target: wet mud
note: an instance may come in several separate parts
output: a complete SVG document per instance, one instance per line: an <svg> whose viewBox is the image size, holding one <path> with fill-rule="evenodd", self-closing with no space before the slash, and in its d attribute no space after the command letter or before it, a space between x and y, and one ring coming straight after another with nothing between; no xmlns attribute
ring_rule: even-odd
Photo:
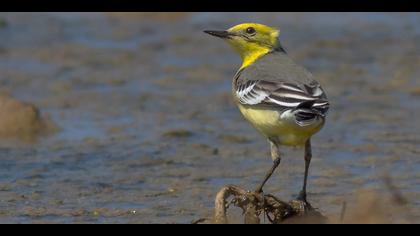
<svg viewBox="0 0 420 236"><path fill-rule="evenodd" d="M260 182L271 163L268 143L243 119L231 98L231 79L240 64L240 58L223 42L201 32L206 29L224 29L241 22L258 22L281 28L281 42L292 58L309 69L326 90L332 105L325 128L313 137L313 157L308 185L308 200L333 222L338 222L344 201L347 207L344 222L378 222L405 223L420 222L420 124L418 120L420 113L420 13L104 13L0 13L0 93L0 119L0 223L188 223L198 218L210 216L213 211L215 194L224 185L233 184L252 189ZM301 188L304 167L303 150L284 146L282 163L264 190L287 200L295 197ZM388 176L404 198L404 204L399 204L383 177Z"/></svg>

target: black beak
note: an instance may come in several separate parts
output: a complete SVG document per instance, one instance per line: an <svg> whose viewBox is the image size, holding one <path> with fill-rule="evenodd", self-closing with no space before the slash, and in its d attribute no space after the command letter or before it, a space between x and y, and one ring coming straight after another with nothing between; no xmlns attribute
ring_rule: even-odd
<svg viewBox="0 0 420 236"><path fill-rule="evenodd" d="M221 38L230 38L231 34L227 31L217 31L209 30L205 30L204 32L213 36Z"/></svg>

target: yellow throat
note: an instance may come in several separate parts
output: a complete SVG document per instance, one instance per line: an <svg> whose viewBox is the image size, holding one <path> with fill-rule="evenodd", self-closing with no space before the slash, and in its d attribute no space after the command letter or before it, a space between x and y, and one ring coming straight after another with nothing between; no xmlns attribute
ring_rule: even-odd
<svg viewBox="0 0 420 236"><path fill-rule="evenodd" d="M240 68L241 69L242 69L254 63L257 59L266 54L271 50L264 47L260 47L255 45L249 45L248 49L244 52L240 53L242 60L242 64Z"/></svg>
<svg viewBox="0 0 420 236"><path fill-rule="evenodd" d="M280 47L280 44L278 38L279 34L279 30L265 25L253 23L245 23L234 26L226 31L232 36L227 38L227 42L239 53L242 59L242 64L240 69L244 68L250 65L259 58L264 55Z"/></svg>

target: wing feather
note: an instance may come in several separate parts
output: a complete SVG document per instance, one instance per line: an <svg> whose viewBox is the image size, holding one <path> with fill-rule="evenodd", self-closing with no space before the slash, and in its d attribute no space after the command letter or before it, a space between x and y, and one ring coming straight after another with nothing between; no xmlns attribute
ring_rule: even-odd
<svg viewBox="0 0 420 236"><path fill-rule="evenodd" d="M246 105L258 105L271 106L279 110L292 109L296 108L301 104L307 102L311 102L313 108L324 114L328 109L329 104L325 97L325 95L319 85L312 87L306 85L302 88L297 85L294 85L290 83L266 81L260 80L250 80L244 84L240 85L236 91L236 95L240 103Z"/></svg>
<svg viewBox="0 0 420 236"><path fill-rule="evenodd" d="M285 110L290 109L297 110L301 104L311 104L311 107L305 107L306 110L302 112L301 118L307 118L310 109L315 114L324 116L328 112L329 105L326 94L319 84L312 77L310 72L294 63L285 53L273 53L269 53L259 59L253 64L240 70L235 76L234 81L234 90L238 99L241 104L248 105L269 107L272 109Z"/></svg>

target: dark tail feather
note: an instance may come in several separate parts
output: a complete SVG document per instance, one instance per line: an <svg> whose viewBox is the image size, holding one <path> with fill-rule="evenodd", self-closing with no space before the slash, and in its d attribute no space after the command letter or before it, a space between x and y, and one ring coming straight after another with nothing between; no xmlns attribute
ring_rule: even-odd
<svg viewBox="0 0 420 236"><path fill-rule="evenodd" d="M297 124L304 125L310 123L319 116L318 113L312 110L308 109L298 109L297 111L296 109L295 115L296 121L299 123Z"/></svg>
<svg viewBox="0 0 420 236"><path fill-rule="evenodd" d="M314 106L315 100L308 100L310 101L306 101L299 104L295 109L295 110L302 109L308 109L312 108L313 104Z"/></svg>
<svg viewBox="0 0 420 236"><path fill-rule="evenodd" d="M319 110L313 107L315 101L307 101L300 103L294 110L295 117L298 124L304 126L310 124L316 119L319 117L324 117L323 113Z"/></svg>

